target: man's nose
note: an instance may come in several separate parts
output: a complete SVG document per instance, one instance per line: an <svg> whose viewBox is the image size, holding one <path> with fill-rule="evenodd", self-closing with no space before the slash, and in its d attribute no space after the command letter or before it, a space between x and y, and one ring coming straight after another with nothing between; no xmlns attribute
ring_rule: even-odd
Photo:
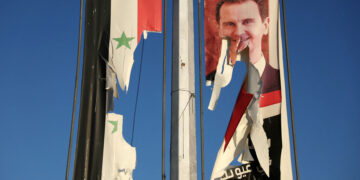
<svg viewBox="0 0 360 180"><path fill-rule="evenodd" d="M244 28L241 24L237 24L235 29L234 34L236 37L240 37L243 33L244 35L245 30L244 32Z"/></svg>

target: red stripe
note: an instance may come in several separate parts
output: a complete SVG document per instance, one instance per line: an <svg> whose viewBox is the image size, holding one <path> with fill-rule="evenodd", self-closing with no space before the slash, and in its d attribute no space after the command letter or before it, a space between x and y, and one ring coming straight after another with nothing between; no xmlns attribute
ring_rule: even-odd
<svg viewBox="0 0 360 180"><path fill-rule="evenodd" d="M275 90L277 91L274 91L267 93L262 94L259 101L259 106L261 107L265 107L271 105L276 104L281 102L281 91L279 90Z"/></svg>
<svg viewBox="0 0 360 180"><path fill-rule="evenodd" d="M241 119L251 100L253 96L252 94L246 93L246 91L244 89L244 85L243 85L239 93L231 118L226 131L225 137L225 141L224 152L226 148L236 129Z"/></svg>
<svg viewBox="0 0 360 180"><path fill-rule="evenodd" d="M162 0L138 0L138 28L137 35L138 33L137 40L138 44L140 40L141 39L141 35L144 30L156 32L161 32L162 30Z"/></svg>

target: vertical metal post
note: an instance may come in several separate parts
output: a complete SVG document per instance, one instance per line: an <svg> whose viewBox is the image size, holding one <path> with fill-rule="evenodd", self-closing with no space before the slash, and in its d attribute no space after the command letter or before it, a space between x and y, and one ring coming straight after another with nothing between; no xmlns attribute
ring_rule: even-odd
<svg viewBox="0 0 360 180"><path fill-rule="evenodd" d="M202 30L201 11L201 0L198 0L198 27L199 35L198 33L199 39L199 78L200 96L200 120L201 138L201 179L204 180L204 138L203 119L203 84L202 80L203 76L202 69Z"/></svg>
<svg viewBox="0 0 360 180"><path fill-rule="evenodd" d="M285 8L285 4L284 0L282 0L282 7L283 17L284 27L285 45L286 53L287 65L288 83L289 91L290 107L291 113L292 127L292 131L293 143L295 160L296 174L297 180L299 180L298 160L297 155L296 141L295 132L295 128L293 111L292 92L291 86L290 69L289 59L288 46L287 34L286 17Z"/></svg>
<svg viewBox="0 0 360 180"><path fill-rule="evenodd" d="M195 98L194 59L194 39L193 8L193 0L173 0L173 43L172 50L173 54L172 69L172 93L171 110L172 114L171 119L171 128L170 171L170 180L197 180L196 140L195 107Z"/></svg>
<svg viewBox="0 0 360 180"><path fill-rule="evenodd" d="M166 103L166 93L165 95L166 89L166 35L167 13L166 15L167 9L167 0L164 0L163 21L163 87L162 91L163 95L162 100L162 180L164 180L166 179L165 170L165 129L166 111L166 107L165 109Z"/></svg>
<svg viewBox="0 0 360 180"><path fill-rule="evenodd" d="M76 72L75 85L74 94L73 105L72 116L71 127L69 143L68 154L67 164L66 171L66 175L65 179L68 180L70 168L71 157L73 138L73 133L75 121L76 107L77 102L78 86L79 73L80 63L81 48L82 38L82 34L83 14L83 0L80 0L80 13L79 32L78 46L77 59Z"/></svg>
<svg viewBox="0 0 360 180"><path fill-rule="evenodd" d="M106 101L105 78L106 77L105 62L99 58L102 56L107 59L108 50L107 47L109 40L108 36L109 32L110 4L110 0L86 0L85 17L84 49L81 96L79 114L79 120L74 168L73 180L101 179L102 167L103 143L104 138L105 118Z"/></svg>

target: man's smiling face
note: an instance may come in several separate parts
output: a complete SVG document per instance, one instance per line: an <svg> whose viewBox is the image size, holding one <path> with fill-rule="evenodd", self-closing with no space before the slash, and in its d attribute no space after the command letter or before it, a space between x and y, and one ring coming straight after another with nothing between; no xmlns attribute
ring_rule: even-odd
<svg viewBox="0 0 360 180"><path fill-rule="evenodd" d="M219 24L219 33L220 37L231 37L231 47L230 51L236 51L237 53L243 50L244 48L249 47L249 52L250 58L258 59L262 54L261 47L262 37L268 33L268 28L269 18L267 17L262 21L257 3L251 0L246 0L246 1L230 3L232 2L226 2L221 6L219 14L220 15Z"/></svg>

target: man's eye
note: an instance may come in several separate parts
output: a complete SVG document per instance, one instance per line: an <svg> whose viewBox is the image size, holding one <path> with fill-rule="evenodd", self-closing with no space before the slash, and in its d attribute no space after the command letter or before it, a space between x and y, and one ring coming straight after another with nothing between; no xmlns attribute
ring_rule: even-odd
<svg viewBox="0 0 360 180"><path fill-rule="evenodd" d="M225 26L230 27L234 27L235 25L235 24L231 22L228 22L224 23Z"/></svg>
<svg viewBox="0 0 360 180"><path fill-rule="evenodd" d="M250 24L252 21L249 19L245 19L243 22L244 25Z"/></svg>

